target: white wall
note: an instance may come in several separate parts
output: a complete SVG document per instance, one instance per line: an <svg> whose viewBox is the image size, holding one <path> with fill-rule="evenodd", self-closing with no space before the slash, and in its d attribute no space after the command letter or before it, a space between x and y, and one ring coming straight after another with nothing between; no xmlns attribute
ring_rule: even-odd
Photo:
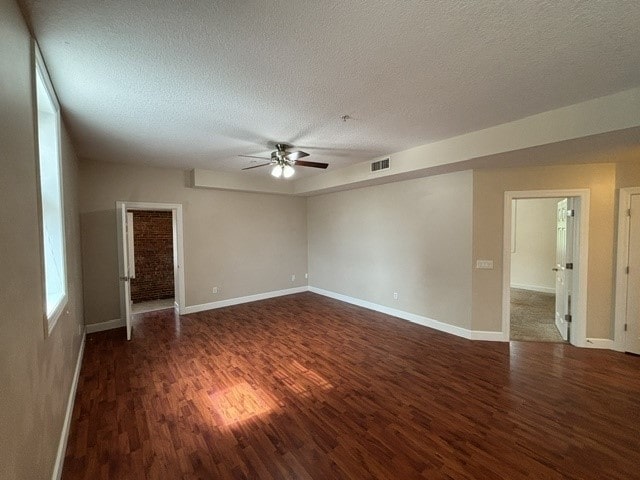
<svg viewBox="0 0 640 480"><path fill-rule="evenodd" d="M308 222L310 286L418 315L459 327L469 328L471 323L471 273L473 172L466 171L311 197L308 201ZM398 292L398 299L394 301L393 292Z"/></svg>
<svg viewBox="0 0 640 480"><path fill-rule="evenodd" d="M557 204L560 199L547 198L549 199L521 199L515 200L515 220L514 224L515 248L511 256L511 287L520 288L551 293L555 292L555 275L552 270L556 262L556 228Z"/></svg>

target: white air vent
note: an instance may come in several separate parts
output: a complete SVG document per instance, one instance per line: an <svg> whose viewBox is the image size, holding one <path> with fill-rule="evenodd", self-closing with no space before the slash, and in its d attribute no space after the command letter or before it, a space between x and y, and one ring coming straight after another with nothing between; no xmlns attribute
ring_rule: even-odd
<svg viewBox="0 0 640 480"><path fill-rule="evenodd" d="M390 158L387 158L382 160L376 161L371 163L371 172L376 172L390 168Z"/></svg>

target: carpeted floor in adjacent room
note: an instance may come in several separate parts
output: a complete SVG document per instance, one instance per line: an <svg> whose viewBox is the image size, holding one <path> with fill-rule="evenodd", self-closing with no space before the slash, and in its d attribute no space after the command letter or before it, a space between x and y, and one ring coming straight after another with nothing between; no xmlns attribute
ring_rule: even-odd
<svg viewBox="0 0 640 480"><path fill-rule="evenodd" d="M510 336L511 340L526 341L555 342L564 342L555 324L555 294L538 292L527 290L511 288L511 297Z"/></svg>

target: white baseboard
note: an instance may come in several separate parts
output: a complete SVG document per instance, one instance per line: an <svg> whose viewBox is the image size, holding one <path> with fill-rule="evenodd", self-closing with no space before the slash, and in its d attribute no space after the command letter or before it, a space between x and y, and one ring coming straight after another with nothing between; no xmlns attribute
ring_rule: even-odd
<svg viewBox="0 0 640 480"><path fill-rule="evenodd" d="M358 299L337 293L310 286L309 291L355 305L399 318L437 330L471 340L498 341L506 341L502 332L488 331L475 331L452 325L419 315L395 309L363 300Z"/></svg>
<svg viewBox="0 0 640 480"><path fill-rule="evenodd" d="M620 352L624 352L626 351L623 339L616 339L618 340L613 340L613 345L611 348L616 351Z"/></svg>
<svg viewBox="0 0 640 480"><path fill-rule="evenodd" d="M86 325L86 334L109 330L124 327L125 323L123 319L115 319L108 321L99 323L91 324Z"/></svg>
<svg viewBox="0 0 640 480"><path fill-rule="evenodd" d="M82 338L70 391L67 403L66 411L58 447L52 476L52 480L60 480L62 473L64 460L71 423L71 421L78 382L81 369L86 337L86 327L85 330L82 334Z"/></svg>
<svg viewBox="0 0 640 480"><path fill-rule="evenodd" d="M587 338L585 342L582 346L587 348L606 349L614 350L614 342L612 339L594 338Z"/></svg>
<svg viewBox="0 0 640 480"><path fill-rule="evenodd" d="M548 287L532 285L518 284L511 284L511 288L513 288L534 291L543 293L547 293L554 294L556 293L555 287L552 288Z"/></svg>
<svg viewBox="0 0 640 480"><path fill-rule="evenodd" d="M184 308L183 314L188 314L230 306L257 301L282 296L309 291L309 287L305 286L268 292L241 297L238 297L225 300L190 306Z"/></svg>
<svg viewBox="0 0 640 480"><path fill-rule="evenodd" d="M240 297L204 304L189 306L185 307L181 314L188 314L240 304L282 296L292 294L308 291L308 286L304 286L294 288L268 292L248 296ZM109 321L86 325L86 333L92 333L114 329L124 327L126 323L121 319L114 319ZM178 304L174 302L174 308L179 309Z"/></svg>
<svg viewBox="0 0 640 480"><path fill-rule="evenodd" d="M490 331L472 330L464 329L465 333L465 338L472 340L485 341L510 342L501 331Z"/></svg>

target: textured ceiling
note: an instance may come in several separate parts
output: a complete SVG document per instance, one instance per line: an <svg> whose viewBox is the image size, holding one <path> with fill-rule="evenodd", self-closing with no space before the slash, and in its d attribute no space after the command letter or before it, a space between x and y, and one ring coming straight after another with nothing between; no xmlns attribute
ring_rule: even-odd
<svg viewBox="0 0 640 480"><path fill-rule="evenodd" d="M465 0L323 1L100 0L35 0L22 2L46 61L79 155L90 159L236 171L251 162L236 155L268 153L270 141L287 141L313 154L308 160L329 162L331 169L626 89L640 85L640 10L637 1L472 1ZM246 175L267 175L267 169L253 169ZM343 123L341 115L349 115L353 119ZM313 174L321 170L298 169Z"/></svg>

